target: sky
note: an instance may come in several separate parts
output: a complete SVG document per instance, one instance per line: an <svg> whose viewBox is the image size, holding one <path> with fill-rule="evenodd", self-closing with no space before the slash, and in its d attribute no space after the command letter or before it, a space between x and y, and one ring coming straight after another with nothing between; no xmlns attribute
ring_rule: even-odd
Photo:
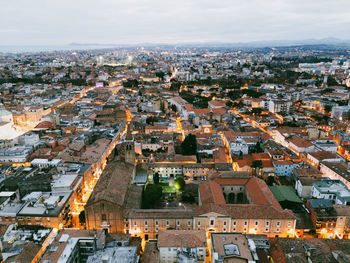
<svg viewBox="0 0 350 263"><path fill-rule="evenodd" d="M332 37L344 39L350 39L350 0L172 0L26 0L2 0L0 4L0 45L62 45L73 43L124 44L161 43L222 42L232 43L257 41L318 39Z"/></svg>

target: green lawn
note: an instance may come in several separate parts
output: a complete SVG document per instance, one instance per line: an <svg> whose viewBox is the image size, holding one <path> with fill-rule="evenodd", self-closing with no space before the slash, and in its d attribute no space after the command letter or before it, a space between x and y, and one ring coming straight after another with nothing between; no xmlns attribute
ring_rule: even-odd
<svg viewBox="0 0 350 263"><path fill-rule="evenodd" d="M176 188L173 186L162 186L162 192L165 193L176 193Z"/></svg>

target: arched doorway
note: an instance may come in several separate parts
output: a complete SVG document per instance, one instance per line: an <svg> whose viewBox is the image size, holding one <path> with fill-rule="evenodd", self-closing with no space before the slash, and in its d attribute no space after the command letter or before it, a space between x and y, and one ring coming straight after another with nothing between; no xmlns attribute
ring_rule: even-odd
<svg viewBox="0 0 350 263"><path fill-rule="evenodd" d="M228 203L230 204L234 204L235 202L235 194L233 193L229 193L228 198Z"/></svg>
<svg viewBox="0 0 350 263"><path fill-rule="evenodd" d="M239 204L243 204L244 202L244 194L241 192L237 194L237 203Z"/></svg>

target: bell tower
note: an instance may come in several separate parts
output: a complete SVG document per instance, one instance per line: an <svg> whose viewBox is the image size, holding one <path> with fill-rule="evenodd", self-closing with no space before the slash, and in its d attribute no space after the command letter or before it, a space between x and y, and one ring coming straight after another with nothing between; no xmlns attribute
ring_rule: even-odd
<svg viewBox="0 0 350 263"><path fill-rule="evenodd" d="M131 126L129 123L128 126L126 137L124 144L125 160L126 163L129 163L134 165L136 160L135 147L133 138L131 132Z"/></svg>

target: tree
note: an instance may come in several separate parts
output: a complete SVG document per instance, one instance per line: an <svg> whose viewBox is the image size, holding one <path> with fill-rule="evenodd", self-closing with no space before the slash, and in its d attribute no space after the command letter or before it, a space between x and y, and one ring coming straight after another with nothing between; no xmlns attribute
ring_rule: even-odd
<svg viewBox="0 0 350 263"><path fill-rule="evenodd" d="M332 108L332 106L330 105L325 105L324 110L327 114L328 113L331 112Z"/></svg>
<svg viewBox="0 0 350 263"><path fill-rule="evenodd" d="M181 144L182 154L185 155L196 155L197 153L197 147L196 136L192 134L188 134L185 139Z"/></svg>
<svg viewBox="0 0 350 263"><path fill-rule="evenodd" d="M257 141L255 148L257 153L262 153L263 151L263 150L260 143L258 142Z"/></svg>
<svg viewBox="0 0 350 263"><path fill-rule="evenodd" d="M262 111L262 109L261 108L254 108L250 111L253 113L254 116L255 114L260 115Z"/></svg>
<svg viewBox="0 0 350 263"><path fill-rule="evenodd" d="M183 191L186 184L183 177L177 177L174 184L175 188L180 191Z"/></svg>
<svg viewBox="0 0 350 263"><path fill-rule="evenodd" d="M338 85L338 83L332 76L328 76L327 81L327 85L330 86L334 86Z"/></svg>
<svg viewBox="0 0 350 263"><path fill-rule="evenodd" d="M322 95L327 93L331 93L335 90L331 88L326 88L324 89L320 92Z"/></svg>
<svg viewBox="0 0 350 263"><path fill-rule="evenodd" d="M230 100L226 102L226 106L231 108L233 105L232 101Z"/></svg>
<svg viewBox="0 0 350 263"><path fill-rule="evenodd" d="M142 203L142 208L145 209L155 208L159 203L160 199L162 195L162 186L159 184L148 184L143 194Z"/></svg>
<svg viewBox="0 0 350 263"><path fill-rule="evenodd" d="M156 77L158 77L160 81L162 80L163 82L165 74L166 73L159 71L161 72L157 72L155 73Z"/></svg>
<svg viewBox="0 0 350 263"><path fill-rule="evenodd" d="M156 172L153 177L153 180L154 184L159 184L159 178L160 180L159 176L160 177L158 172Z"/></svg>

